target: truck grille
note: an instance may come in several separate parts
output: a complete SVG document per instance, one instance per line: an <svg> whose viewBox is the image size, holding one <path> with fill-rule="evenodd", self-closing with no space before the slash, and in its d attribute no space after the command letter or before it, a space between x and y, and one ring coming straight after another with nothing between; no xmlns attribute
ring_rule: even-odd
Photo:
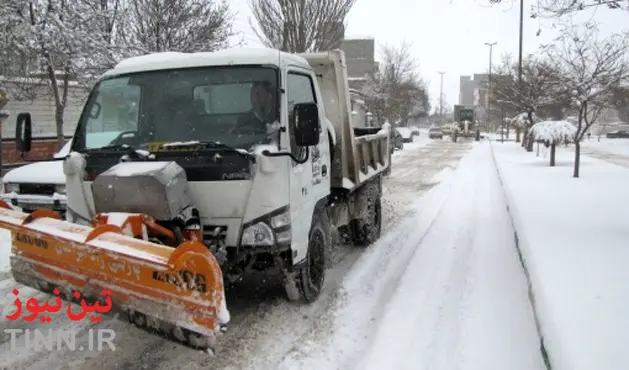
<svg viewBox="0 0 629 370"><path fill-rule="evenodd" d="M203 228L204 240L209 240L213 238L214 230L218 227L220 230L218 237L219 240L225 240L227 235L227 226L223 225L203 225Z"/></svg>
<svg viewBox="0 0 629 370"><path fill-rule="evenodd" d="M51 196L55 193L55 184L20 184L19 186L20 190L20 194L48 195Z"/></svg>

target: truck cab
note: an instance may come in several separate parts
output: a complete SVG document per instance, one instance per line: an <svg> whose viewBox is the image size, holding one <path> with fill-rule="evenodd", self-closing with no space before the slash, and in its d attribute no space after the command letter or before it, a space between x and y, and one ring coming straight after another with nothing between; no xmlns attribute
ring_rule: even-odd
<svg viewBox="0 0 629 370"><path fill-rule="evenodd" d="M380 236L380 177L389 165L389 133L355 136L351 124L351 106L343 51L297 55L270 49L243 48L207 53L159 53L127 59L103 75L91 92L80 117L68 156L63 163L67 189L68 219L76 223L90 224L99 214L146 213L165 226L182 225L183 233L197 231L217 259L227 280L237 279L247 271L277 267L284 273L288 298L315 300L323 283L325 253L330 244L330 226L346 226L353 230L354 239L369 244ZM190 205L179 207L174 216L161 205L176 199L191 199ZM185 174L184 178L173 175L179 167ZM156 186L167 190L153 191Z"/></svg>

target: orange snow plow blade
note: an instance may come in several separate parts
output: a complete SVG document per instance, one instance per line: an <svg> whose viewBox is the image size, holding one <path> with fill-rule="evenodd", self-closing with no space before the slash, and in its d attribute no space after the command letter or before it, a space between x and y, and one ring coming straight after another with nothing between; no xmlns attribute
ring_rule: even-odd
<svg viewBox="0 0 629 370"><path fill-rule="evenodd" d="M134 238L123 234L119 227L112 225L90 227L62 221L57 213L47 210L38 210L30 214L14 210L4 202L0 201L0 227L9 230L12 235L11 269L15 280L23 284L45 292L58 288L65 299L72 300L73 293L77 291L84 297L98 297L103 289L110 291L114 310L128 312L130 320L138 326L159 331L196 348L214 348L215 333L230 319L226 307L222 273L219 264L206 246L199 241L186 241L175 248Z"/></svg>

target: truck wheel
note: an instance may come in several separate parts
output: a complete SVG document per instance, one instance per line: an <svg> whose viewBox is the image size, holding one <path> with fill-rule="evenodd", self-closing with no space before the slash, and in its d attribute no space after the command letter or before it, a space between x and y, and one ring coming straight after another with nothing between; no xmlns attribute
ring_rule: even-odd
<svg viewBox="0 0 629 370"><path fill-rule="evenodd" d="M353 244L360 246L366 246L371 244L380 238L382 225L381 198L380 189L375 187L363 189L365 192L359 196L366 196L366 205L365 218L357 219L352 220L351 224Z"/></svg>
<svg viewBox="0 0 629 370"><path fill-rule="evenodd" d="M300 292L301 297L308 303L316 301L319 296L325 282L326 253L329 249L331 241L329 222L327 216L324 211L319 211L314 214L308 240L308 249L305 264L299 271L297 275L297 286Z"/></svg>

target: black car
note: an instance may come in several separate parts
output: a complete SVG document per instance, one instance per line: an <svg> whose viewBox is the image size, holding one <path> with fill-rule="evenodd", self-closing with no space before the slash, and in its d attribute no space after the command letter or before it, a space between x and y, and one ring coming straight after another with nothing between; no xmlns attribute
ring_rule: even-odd
<svg viewBox="0 0 629 370"><path fill-rule="evenodd" d="M606 137L611 139L612 138L629 138L629 131L621 130L616 130L618 131L613 131L606 134Z"/></svg>

